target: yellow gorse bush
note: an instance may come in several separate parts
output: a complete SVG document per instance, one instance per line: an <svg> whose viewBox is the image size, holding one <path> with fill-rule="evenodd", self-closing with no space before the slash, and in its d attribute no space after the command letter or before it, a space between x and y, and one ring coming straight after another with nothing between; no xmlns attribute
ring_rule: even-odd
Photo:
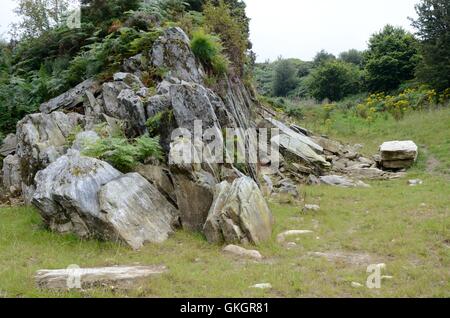
<svg viewBox="0 0 450 318"><path fill-rule="evenodd" d="M388 112L396 119L398 120L402 119L407 112L431 107L438 104L445 105L450 99L450 87L440 94L438 94L434 89L414 88L408 88L396 96L386 95L383 93L378 93L369 95L364 102L356 106L356 114L370 122L376 118L377 113Z"/></svg>

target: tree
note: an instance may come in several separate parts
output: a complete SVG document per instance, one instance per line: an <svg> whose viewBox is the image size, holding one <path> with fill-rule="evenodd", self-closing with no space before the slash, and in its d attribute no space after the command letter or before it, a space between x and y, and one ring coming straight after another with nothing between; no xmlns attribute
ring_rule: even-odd
<svg viewBox="0 0 450 318"><path fill-rule="evenodd" d="M315 69L312 72L309 79L308 87L311 95L318 100L328 99L332 101L338 101L351 94L357 94L360 90L360 84L361 72L355 65L337 60L330 60L323 63Z"/></svg>
<svg viewBox="0 0 450 318"><path fill-rule="evenodd" d="M124 13L130 11L138 9L142 2L142 0L81 0L82 20L83 23L91 23L95 25L99 24L106 25L110 24L114 20L123 17Z"/></svg>
<svg viewBox="0 0 450 318"><path fill-rule="evenodd" d="M364 63L367 75L366 81L370 91L389 91L397 88L401 83L414 78L415 73L415 69L419 60L418 50L418 43L414 36L403 29L387 25L382 31L373 35L369 41L369 48L364 55Z"/></svg>
<svg viewBox="0 0 450 318"><path fill-rule="evenodd" d="M296 70L295 66L291 60L284 60L280 58L278 61L274 71L273 84L273 96L286 96L291 90L295 88L297 81L296 74Z"/></svg>
<svg viewBox="0 0 450 318"><path fill-rule="evenodd" d="M359 67L362 67L363 61L363 52L359 51L355 49L350 49L349 51L343 52L339 55L339 59L345 62L353 64Z"/></svg>
<svg viewBox="0 0 450 318"><path fill-rule="evenodd" d="M418 15L418 19L413 21L413 26L418 30L417 34L421 41L419 46L419 50L423 58L419 64L416 73L419 79L429 84L434 88L440 91L444 90L450 86L450 2L447 0L422 0L416 7L416 11Z"/></svg>
<svg viewBox="0 0 450 318"><path fill-rule="evenodd" d="M14 33L27 38L39 36L54 26L60 24L63 20L64 14L68 9L70 1L68 0L17 0L18 4L14 11L20 18L20 22L13 24Z"/></svg>
<svg viewBox="0 0 450 318"><path fill-rule="evenodd" d="M315 55L313 62L314 66L318 66L325 62L329 61L330 60L335 60L336 58L333 54L326 52L328 51L322 50Z"/></svg>

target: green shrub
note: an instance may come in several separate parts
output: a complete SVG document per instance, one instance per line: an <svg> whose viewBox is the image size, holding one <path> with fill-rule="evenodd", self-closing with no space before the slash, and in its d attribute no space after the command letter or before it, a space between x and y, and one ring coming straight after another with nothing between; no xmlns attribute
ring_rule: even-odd
<svg viewBox="0 0 450 318"><path fill-rule="evenodd" d="M163 155L162 154L162 150L160 145L160 141L158 137L154 138L152 138L148 136L142 136L138 138L137 137L135 145L138 155L137 159L142 162L151 157L157 159L162 159Z"/></svg>
<svg viewBox="0 0 450 318"><path fill-rule="evenodd" d="M210 34L206 34L201 28L193 33L193 37L191 41L191 47L193 52L203 65L217 74L225 74L228 70L229 63L226 57L222 53L223 48L219 38Z"/></svg>
<svg viewBox="0 0 450 318"><path fill-rule="evenodd" d="M119 170L123 172L127 172L132 171L135 166L140 162L142 162L148 158L151 157L158 159L162 158L162 150L158 138L151 138L147 136L143 136L138 138L131 143L126 138L110 137L99 140L87 146L83 153L84 155L106 161Z"/></svg>
<svg viewBox="0 0 450 318"><path fill-rule="evenodd" d="M309 78L309 90L312 96L319 101L326 99L333 101L338 101L349 95L359 93L361 88L360 81L361 83L361 72L355 65L337 60L333 60L322 63L321 65L314 69Z"/></svg>
<svg viewBox="0 0 450 318"><path fill-rule="evenodd" d="M83 131L83 128L80 126L82 125L77 125L69 134L67 138L66 139L66 143L68 147L71 147L75 141L78 134Z"/></svg>
<svg viewBox="0 0 450 318"><path fill-rule="evenodd" d="M292 117L296 119L304 119L304 112L302 108L298 106L291 106L287 108L285 112L290 117Z"/></svg>

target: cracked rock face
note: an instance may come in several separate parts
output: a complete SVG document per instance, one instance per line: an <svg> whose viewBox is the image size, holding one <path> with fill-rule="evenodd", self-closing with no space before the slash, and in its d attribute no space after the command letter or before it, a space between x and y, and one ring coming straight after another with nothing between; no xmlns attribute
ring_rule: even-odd
<svg viewBox="0 0 450 318"><path fill-rule="evenodd" d="M73 233L81 237L90 237L107 238L115 235L112 227L105 222L101 213L98 197L98 193L103 185L121 176L121 173L105 162L95 159L81 156L77 151L69 151L68 155L63 156L36 175L36 190L31 203L38 208L47 226L52 230L61 233Z"/></svg>
<svg viewBox="0 0 450 318"><path fill-rule="evenodd" d="M167 29L162 36L158 38L153 47L151 54L152 62L155 67L169 70L168 75L170 77L174 77L186 82L203 83L203 70L197 65L195 57L190 48L190 43L189 39L182 29L177 27Z"/></svg>
<svg viewBox="0 0 450 318"><path fill-rule="evenodd" d="M66 148L67 138L77 125L84 125L84 116L75 113L65 114L61 112L54 112L50 114L45 114L41 113L29 115L20 121L17 126L17 137L18 141L17 154L20 160L22 179L26 186L30 186L34 184L34 176L38 171L43 169L53 162L66 152Z"/></svg>
<svg viewBox="0 0 450 318"><path fill-rule="evenodd" d="M118 178L108 183L102 187L99 193L100 208L102 219L112 227L116 235L134 249L140 249L146 243L161 243L165 241L173 231L179 219L179 213L159 191L157 188L140 175L136 173L131 173Z"/></svg>
<svg viewBox="0 0 450 318"><path fill-rule="evenodd" d="M210 243L247 243L258 244L271 238L273 222L273 217L261 192L256 183L250 177L244 177L235 180L232 185L227 182L220 183L216 188L214 201L209 213L207 221L204 227L204 233Z"/></svg>

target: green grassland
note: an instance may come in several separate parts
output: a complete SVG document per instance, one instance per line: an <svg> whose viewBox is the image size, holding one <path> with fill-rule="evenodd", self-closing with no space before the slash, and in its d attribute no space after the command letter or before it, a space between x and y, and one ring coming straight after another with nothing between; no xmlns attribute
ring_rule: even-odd
<svg viewBox="0 0 450 318"><path fill-rule="evenodd" d="M371 188L345 189L322 186L300 186L303 201L283 206L271 200L271 205L276 221L273 240L257 248L265 257L263 261L244 260L231 257L222 253L221 247L208 244L203 237L180 231L162 245L148 245L138 252L115 244L92 241L82 241L72 236L63 236L45 231L38 214L33 208L15 207L0 209L0 295L8 297L264 297L450 297L450 188L449 179L450 157L450 109L412 113L400 121L380 118L370 125L341 113L333 113L331 126L327 128L311 119L301 124L344 142L364 144L364 153L373 154L382 141L397 139L411 139L417 142L422 150L417 165L408 172L407 177L399 180L370 182ZM37 289L33 277L36 270L64 268L72 264L84 267L96 266L165 264L169 269L169 273L149 280L133 291L106 289L82 292L52 293ZM367 264L386 263L382 274L393 277L382 281L381 289L365 288ZM315 233L292 240L298 245L288 248L276 242L276 235L282 231L296 229L311 230ZM321 205L320 213L306 214L301 212L304 203ZM273 289L259 290L248 287L258 283L272 283ZM425 184L415 187L409 187L406 180L420 177ZM358 288L352 287L352 281L365 285ZM318 252L327 254L328 258L311 254Z"/></svg>

